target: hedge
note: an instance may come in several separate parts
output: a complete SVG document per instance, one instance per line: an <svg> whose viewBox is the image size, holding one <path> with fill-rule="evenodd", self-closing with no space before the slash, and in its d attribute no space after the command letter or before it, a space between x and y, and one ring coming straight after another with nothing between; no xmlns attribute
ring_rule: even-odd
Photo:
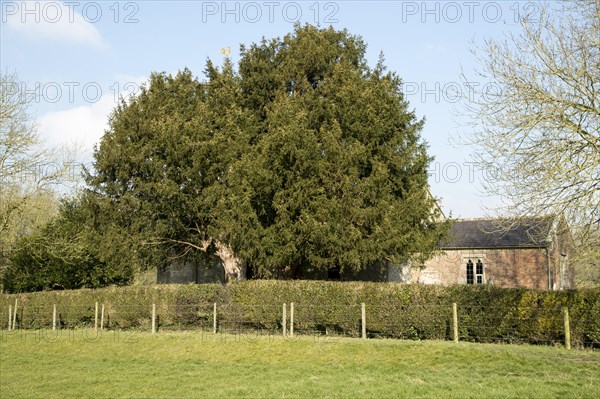
<svg viewBox="0 0 600 399"><path fill-rule="evenodd" d="M105 306L105 327L111 329L149 329L152 305L156 305L160 329L212 328L213 303L217 303L219 330L226 331L243 329L276 331L281 329L282 304L293 302L295 307L294 328L299 333L360 335L360 304L365 302L367 311L367 334L372 337L416 339L452 339L452 303L458 303L459 335L461 340L477 342L520 342L544 344L564 342L562 308L569 308L572 345L600 348L600 289L552 292L502 288L490 286L467 286L403 285L391 283L256 280L227 284L131 286L7 295L0 295L0 328L6 329L8 322L8 306L18 300L17 327L25 329L47 328L52 325L52 306L57 305L59 328L93 327L96 301Z"/></svg>

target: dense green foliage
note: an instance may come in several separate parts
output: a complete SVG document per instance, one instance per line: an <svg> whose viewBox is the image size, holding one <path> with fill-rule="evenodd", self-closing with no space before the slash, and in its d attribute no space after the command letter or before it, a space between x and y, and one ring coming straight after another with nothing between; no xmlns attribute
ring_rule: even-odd
<svg viewBox="0 0 600 399"><path fill-rule="evenodd" d="M59 215L48 223L18 241L15 249L9 259L10 261L2 277L4 292L23 292L56 289L96 288L114 284L121 285L129 283L132 279L134 272L131 267L108 260L111 252L107 250L106 245L118 248L118 244L107 243L100 233L93 211L93 206L87 201L87 197L83 196L72 200L63 200L59 209Z"/></svg>
<svg viewBox="0 0 600 399"><path fill-rule="evenodd" d="M237 70L228 58L220 68L207 61L205 82L198 81L187 68L174 76L154 72L136 96L122 100L111 115L109 127L95 151L93 168L86 175L88 189L72 200L64 201L57 217L17 242L2 280L5 293L129 284L142 271L199 256L216 249L210 239L230 248L256 277L301 278L308 272L332 270L350 275L385 261L400 263L416 257L427 258L447 229L447 223L436 223L437 211L427 189L427 166L430 161L420 134L424 121L418 121L400 92L400 80L394 73L386 73L382 59L374 69L367 66L363 40L344 31L297 26L292 34L242 48Z"/></svg>
<svg viewBox="0 0 600 399"><path fill-rule="evenodd" d="M523 342L547 344L564 342L562 307L569 307L573 345L600 347L600 290L548 292L491 287L408 285L385 283L257 280L225 285L182 285L117 287L95 290L59 291L0 296L0 326L6 326L8 305L18 299L18 326L25 328L49 328L52 318L52 305L56 304L59 314L59 325L64 328L93 325L95 301L105 305L107 329L149 328L152 303L156 304L160 329L204 329L212 332L213 303L218 303L218 322L220 331L264 330L276 333L281 328L282 304L295 302L295 328L298 333L313 334L335 333L352 336L360 336L360 304L365 302L367 311L367 332L369 336L417 339L452 339L452 302L458 303L459 333L461 340L481 342Z"/></svg>
<svg viewBox="0 0 600 399"><path fill-rule="evenodd" d="M431 159L419 134L424 122L417 120L400 90L400 78L385 71L382 59L374 69L367 66L363 40L344 31L297 26L292 34L242 48L237 71L228 58L220 69L208 61L206 71L207 82L198 82L187 69L174 76L155 73L138 95L120 104L111 117L110 126L95 153L94 171L87 179L104 213L129 236L124 241L143 252L143 256L155 265L167 264L173 256L191 256L203 249L205 240L215 239L232 248L237 257L249 264L255 276L301 278L308 268L356 272L383 260L401 263L415 256L427 258L447 229L446 223L436 224L437 211L427 189L427 167Z"/></svg>

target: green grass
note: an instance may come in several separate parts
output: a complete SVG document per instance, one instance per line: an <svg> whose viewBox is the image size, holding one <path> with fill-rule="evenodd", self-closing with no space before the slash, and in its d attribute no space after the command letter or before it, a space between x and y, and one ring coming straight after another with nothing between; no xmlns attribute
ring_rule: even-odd
<svg viewBox="0 0 600 399"><path fill-rule="evenodd" d="M110 398L133 397L274 397L278 398L377 397L497 398L508 397L597 397L600 393L600 353L521 345L498 345L423 341L369 340L342 338L319 339L308 337L285 339L280 337L258 336L213 335L196 332L163 332L154 336L147 333L105 332L98 338L90 330L61 331L57 338L50 331L2 333L0 341L0 398L70 397Z"/></svg>

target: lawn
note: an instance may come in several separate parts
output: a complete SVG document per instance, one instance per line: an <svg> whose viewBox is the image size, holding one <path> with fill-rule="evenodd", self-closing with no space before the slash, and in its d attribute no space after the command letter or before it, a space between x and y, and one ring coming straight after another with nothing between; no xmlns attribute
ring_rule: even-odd
<svg viewBox="0 0 600 399"><path fill-rule="evenodd" d="M164 332L154 335L148 333L104 332L100 337L88 330L70 330L54 335L51 331L23 332L3 332L0 341L0 398L69 397L111 398L132 397L272 397L276 398L381 397L501 398L506 397L598 397L600 393L600 353L551 347L458 343L434 341L366 340L343 338L324 338L306 337L285 339L278 336L224 335L195 332Z"/></svg>

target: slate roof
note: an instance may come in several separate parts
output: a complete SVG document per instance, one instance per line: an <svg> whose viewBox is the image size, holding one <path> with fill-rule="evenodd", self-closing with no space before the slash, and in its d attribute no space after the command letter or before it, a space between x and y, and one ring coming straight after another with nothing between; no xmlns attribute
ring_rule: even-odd
<svg viewBox="0 0 600 399"><path fill-rule="evenodd" d="M484 249L507 248L545 248L547 244L546 240L552 227L553 217L531 217L520 219L518 223L512 223L510 227L508 222L501 219L475 219L455 220L452 225L449 239L440 244L442 249Z"/></svg>

